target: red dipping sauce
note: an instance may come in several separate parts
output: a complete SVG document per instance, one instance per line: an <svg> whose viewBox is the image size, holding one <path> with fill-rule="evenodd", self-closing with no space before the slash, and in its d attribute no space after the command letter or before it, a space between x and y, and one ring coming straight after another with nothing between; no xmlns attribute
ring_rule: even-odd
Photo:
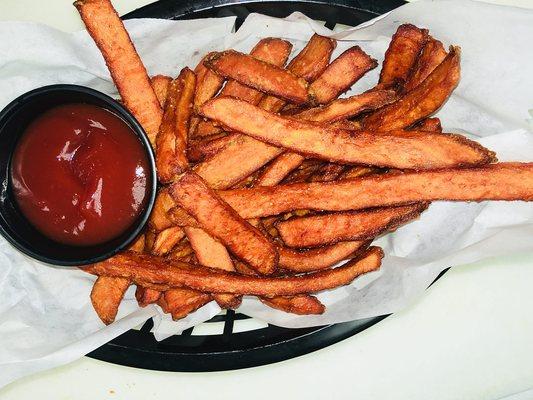
<svg viewBox="0 0 533 400"><path fill-rule="evenodd" d="M11 173L15 197L19 207L28 220L41 232L52 240L70 245L87 246L99 244L117 237L131 226L142 211L149 197L150 175L148 158L140 140L128 125L119 117L104 108L87 104L68 104L49 109L29 125L17 145L12 162Z"/></svg>

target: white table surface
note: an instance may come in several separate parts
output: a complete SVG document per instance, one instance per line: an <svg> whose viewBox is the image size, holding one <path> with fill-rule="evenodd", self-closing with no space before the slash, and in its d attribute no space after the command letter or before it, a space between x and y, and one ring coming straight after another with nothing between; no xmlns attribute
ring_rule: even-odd
<svg viewBox="0 0 533 400"><path fill-rule="evenodd" d="M85 358L66 366L25 378L0 390L0 400L49 399L143 399L176 398L199 399L207 398L228 399L251 398L255 399L290 398L322 399L326 398L389 399L533 399L533 335L533 255L517 255L512 257L452 269L409 308L388 318L364 332L335 345L301 357L272 365L236 371L212 373L176 373L149 371L119 366ZM69 31L76 30L82 27L71 0L0 0L0 20L25 20L38 21ZM125 13L150 2L146 0L113 0L119 13ZM499 0L490 2L533 8L533 0Z"/></svg>

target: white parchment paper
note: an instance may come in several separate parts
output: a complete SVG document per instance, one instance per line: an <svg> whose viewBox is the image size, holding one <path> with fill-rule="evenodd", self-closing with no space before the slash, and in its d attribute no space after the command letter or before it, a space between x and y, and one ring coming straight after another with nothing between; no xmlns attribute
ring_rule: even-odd
<svg viewBox="0 0 533 400"><path fill-rule="evenodd" d="M194 67L205 52L230 48L248 52L260 38L271 36L287 38L294 43L293 54L299 51L314 31L340 39L334 57L356 43L380 62L397 25L407 22L429 28L432 34L447 45L456 44L462 47L462 78L459 86L442 110L438 114L446 131L463 133L497 152L500 160L533 161L532 115L533 103L533 54L531 50L533 35L533 11L466 1L423 1L404 6L387 15L356 28L330 30L300 14L294 14L283 20L252 14L236 34L232 33L234 22L232 18L188 21L141 20L127 21L126 26L150 74L176 75L183 66ZM397 311L419 296L442 269L491 257L533 250L533 204L518 202L455 203L435 202L418 220L376 241L387 253L381 270L358 279L352 285L318 294L328 309L322 316L296 316L272 310L252 297L246 297L238 311L274 324L290 327L312 326L374 316ZM105 328L94 312L88 296L95 278L77 270L47 266L25 257L0 238L0 387L22 376L70 362L154 316L154 335L160 340L210 318L221 310L213 301L180 322L173 322L155 306L139 309L134 299L132 287L127 293L116 322ZM25 91L48 84L71 83L89 86L114 96L117 95L101 56L86 32L67 34L42 25L26 23L0 23L0 108ZM348 95L368 89L376 83L379 67L361 80Z"/></svg>

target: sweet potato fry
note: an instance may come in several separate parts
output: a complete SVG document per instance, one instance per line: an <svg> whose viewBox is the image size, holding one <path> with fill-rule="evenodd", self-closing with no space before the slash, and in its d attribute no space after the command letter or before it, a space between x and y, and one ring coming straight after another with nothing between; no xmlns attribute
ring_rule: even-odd
<svg viewBox="0 0 533 400"><path fill-rule="evenodd" d="M146 132L153 146L158 132L162 117L162 110L144 66L120 18L109 0L78 0L74 3L89 33L100 50L125 105L140 123Z"/></svg>
<svg viewBox="0 0 533 400"><path fill-rule="evenodd" d="M336 41L332 39L316 34L314 34L302 51L301 51L292 59L287 67L288 70L309 82L311 82L315 80L322 74L329 64L332 53L336 46Z"/></svg>
<svg viewBox="0 0 533 400"><path fill-rule="evenodd" d="M368 132L358 132L355 136L346 131L333 129L312 123L291 119L267 112L257 107L237 99L221 97L207 102L202 108L202 113L208 117L216 120L233 129L280 147L288 148L298 153L334 162L369 165L407 169L433 169L458 166L480 165L492 161L494 155L475 142L458 135L444 134L416 131L403 131L385 132L379 135Z"/></svg>
<svg viewBox="0 0 533 400"><path fill-rule="evenodd" d="M145 244L145 234L142 234L137 237L137 239L129 246L128 250L140 253L144 252Z"/></svg>
<svg viewBox="0 0 533 400"><path fill-rule="evenodd" d="M169 259L183 261L188 258L192 255L194 254L194 252L190 243L187 239L184 239L175 246L172 250L167 256Z"/></svg>
<svg viewBox="0 0 533 400"><path fill-rule="evenodd" d="M300 315L304 315L323 314L325 310L325 307L316 297L308 295L299 295L295 296L279 296L270 298L266 297L259 297L260 301L272 308L280 310L289 313Z"/></svg>
<svg viewBox="0 0 533 400"><path fill-rule="evenodd" d="M233 263L229 254L223 245L200 228L186 227L184 230L200 264L211 268L220 269L228 271L235 271ZM212 296L221 308L232 309L236 308L240 305L242 298L231 294L216 294Z"/></svg>
<svg viewBox="0 0 533 400"><path fill-rule="evenodd" d="M139 306L144 308L150 304L154 304L157 303L162 295L162 292L158 290L147 288L141 286L137 286L135 296Z"/></svg>
<svg viewBox="0 0 533 400"><path fill-rule="evenodd" d="M194 136L196 138L202 138L210 136L217 135L224 132L222 128L216 125L213 121L203 120L199 120L194 130L190 130L190 133L193 132L190 136ZM199 119L199 117L192 117L194 118ZM192 121L191 124L192 125Z"/></svg>
<svg viewBox="0 0 533 400"><path fill-rule="evenodd" d="M391 90L373 90L364 93L346 98L337 99L325 106L312 108L294 115L295 118L301 119L307 121L311 121L323 123L330 122L335 122L344 119L354 117L364 112L375 110L393 102L397 99L397 94Z"/></svg>
<svg viewBox="0 0 533 400"><path fill-rule="evenodd" d="M278 250L280 256L279 265L282 269L297 273L309 272L324 269L333 266L339 262L353 256L356 252L361 250L369 244L369 242L361 241L347 241L313 249L303 250L296 250L280 246Z"/></svg>
<svg viewBox="0 0 533 400"><path fill-rule="evenodd" d="M442 128L441 123L439 118L435 117L433 118L427 118L423 120L418 123L411 129L416 130L431 132L442 133Z"/></svg>
<svg viewBox="0 0 533 400"><path fill-rule="evenodd" d="M250 53L251 56L259 60L282 68L289 56L292 48L292 44L284 40L276 38L268 38L260 40ZM242 84L234 80L229 80L221 91L221 95L230 96L235 97L248 102L252 104L256 104L260 101L264 94L261 92L248 86Z"/></svg>
<svg viewBox="0 0 533 400"><path fill-rule="evenodd" d="M212 297L208 294L194 290L183 288L175 288L165 291L159 300L158 303L165 313L171 313L173 320L179 320L211 301Z"/></svg>
<svg viewBox="0 0 533 400"><path fill-rule="evenodd" d="M108 325L112 323L115 319L119 306L126 291L130 285L130 280L119 277L99 276L94 285L91 292L91 300L93 307L97 314L104 324Z"/></svg>
<svg viewBox="0 0 533 400"><path fill-rule="evenodd" d="M164 107L167 95L168 87L172 80L170 77L162 75L156 75L151 78L151 83L152 87L161 106Z"/></svg>
<svg viewBox="0 0 533 400"><path fill-rule="evenodd" d="M363 112L379 108L394 101L397 97L394 91L388 90L375 90L348 98L335 100L326 106L314 108L299 113L293 116L299 119L318 122L322 123L339 121L345 118L353 117ZM258 180L257 185L262 186L271 186L279 183L306 158L299 154L287 152L282 154L266 167Z"/></svg>
<svg viewBox="0 0 533 400"><path fill-rule="evenodd" d="M167 189L163 188L158 191L153 209L149 219L148 224L151 230L158 232L168 228L172 226L173 222L168 218L167 213L171 208L175 207L175 202L169 194Z"/></svg>
<svg viewBox="0 0 533 400"><path fill-rule="evenodd" d="M168 215L173 225L183 227L201 227L196 220L182 208L175 205L178 203L174 203L174 207L169 210Z"/></svg>
<svg viewBox="0 0 533 400"><path fill-rule="evenodd" d="M223 52L210 54L204 62L204 65L223 77L236 80L236 81L265 93L270 94L297 103L307 103L310 99L307 89L307 82L303 79L298 77L287 70L259 60L251 56L231 50L228 50Z"/></svg>
<svg viewBox="0 0 533 400"><path fill-rule="evenodd" d="M154 255L162 256L166 254L171 251L174 246L186 236L182 228L178 226L174 226L163 230L157 234L151 252Z"/></svg>
<svg viewBox="0 0 533 400"><path fill-rule="evenodd" d="M367 129L374 130L387 131L405 128L427 117L440 108L457 85L460 77L460 49L457 47L452 47L449 53L439 66L435 68L423 82L397 101L384 107L365 118L362 125Z"/></svg>
<svg viewBox="0 0 533 400"><path fill-rule="evenodd" d="M348 284L360 275L379 269L383 255L382 249L376 247L371 247L358 257L340 267L302 275L278 277L258 276L246 276L231 272L211 269L200 266L194 266L177 261L171 261L153 256L130 253L119 254L99 263L81 268L91 274L125 278L137 283L141 283L145 286L158 289L169 288L186 287L206 293L222 293L245 294L261 296L289 296L316 292Z"/></svg>
<svg viewBox="0 0 533 400"><path fill-rule="evenodd" d="M325 163L309 178L308 182L327 182L335 180L340 176L346 167L346 166L340 164L330 163Z"/></svg>
<svg viewBox="0 0 533 400"><path fill-rule="evenodd" d="M348 167L348 169L343 172L339 177L339 179L350 179L359 178L364 176L368 176L368 175L377 173L379 171L377 168L357 166L352 166L354 167Z"/></svg>
<svg viewBox="0 0 533 400"><path fill-rule="evenodd" d="M224 149L207 160L195 166L194 171L206 181L211 188L218 189L223 189L231 187L257 170L262 166L282 152L282 149L272 146L245 135L240 134L234 136L226 145Z"/></svg>
<svg viewBox="0 0 533 400"><path fill-rule="evenodd" d="M303 161L304 157L297 153L286 152L281 154L269 164L265 167L255 184L257 186L273 186L279 183L291 172L299 167Z"/></svg>
<svg viewBox="0 0 533 400"><path fill-rule="evenodd" d="M156 234L155 232L150 230L151 229L147 229L144 234L145 238L145 243L144 250L143 252L147 253L151 253L151 251L153 247L154 241L155 243Z"/></svg>
<svg viewBox="0 0 533 400"><path fill-rule="evenodd" d="M205 56L196 67L194 71L197 77L197 84L194 96L194 107L195 111L199 109L199 107L212 98L218 93L222 86L224 81L224 78L213 72L204 65L205 60L209 58L212 53Z"/></svg>
<svg viewBox="0 0 533 400"><path fill-rule="evenodd" d="M443 200L452 201L516 200L533 201L533 163L498 163L474 168L455 168L432 171L408 172L397 174L372 175L358 179L321 183L302 183L271 187L258 187L250 189L242 189L219 191L219 195L242 217L246 219L270 216L299 209L308 209L330 211L343 211L406 204L415 202Z"/></svg>
<svg viewBox="0 0 533 400"><path fill-rule="evenodd" d="M404 24L399 26L396 32L393 36L385 55L379 81L379 87L386 88L393 86L395 83L400 82L403 84L407 79L411 70L415 64L421 51L428 39L428 31L424 29L420 29L411 24Z"/></svg>
<svg viewBox="0 0 533 400"><path fill-rule="evenodd" d="M411 71L404 87L405 91L409 92L410 91L422 83L433 70L443 61L447 54L442 43L430 37L424 46L418 57L416 62Z"/></svg>
<svg viewBox="0 0 533 400"><path fill-rule="evenodd" d="M199 141L191 145L187 150L187 157L190 162L200 162L211 157L216 155L218 153L234 140L237 134L229 134L212 139Z"/></svg>
<svg viewBox="0 0 533 400"><path fill-rule="evenodd" d="M360 240L371 239L384 233L392 231L403 224L416 218L427 208L427 204L422 203L404 206L380 208L367 211L336 213L296 218L276 223L276 227L284 243L291 247L312 247L335 243L348 240Z"/></svg>
<svg viewBox="0 0 533 400"><path fill-rule="evenodd" d="M358 46L354 46L344 52L328 66L324 72L310 85L309 90L310 94L317 103L322 104L328 103L346 91L367 72L377 66L377 61L372 58L367 54Z"/></svg>
<svg viewBox="0 0 533 400"><path fill-rule="evenodd" d="M262 274L269 274L275 270L278 259L278 255L273 244L255 228L241 218L227 205L219 197L199 176L192 172L182 174L170 188L170 193L176 202L188 213L197 220L203 229L222 243L236 256L246 262L252 267Z"/></svg>

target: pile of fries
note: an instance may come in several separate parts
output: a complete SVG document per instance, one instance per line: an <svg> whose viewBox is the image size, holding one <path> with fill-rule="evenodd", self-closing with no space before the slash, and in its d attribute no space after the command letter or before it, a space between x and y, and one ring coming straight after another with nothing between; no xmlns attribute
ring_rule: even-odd
<svg viewBox="0 0 533 400"><path fill-rule="evenodd" d="M98 276L90 296L95 310L106 325L114 320L125 290L132 284L137 286L136 296L140 306L155 303L177 320L213 300L225 309L238 307L244 294L256 296L269 307L297 314L321 314L326 308L311 294L351 283L359 275L379 269L383 255L381 248L369 246L373 239L417 218L434 201L533 200L533 163L497 163L494 153L461 135L443 133L439 119L432 116L446 101L460 79L460 48L453 46L447 49L426 30L407 24L400 26L390 42L377 84L371 90L346 98L339 97L378 63L356 45L331 61L336 41L314 34L304 48L288 62L292 46L288 41L275 38L261 39L248 55L232 50L207 54L193 70L185 68L174 78L159 75L150 79L121 21L108 0L79 0L75 4L88 30L101 51L125 105L144 127L156 152L159 191L148 228L128 251L83 269ZM350 260L339 267L333 267L342 260Z"/></svg>

